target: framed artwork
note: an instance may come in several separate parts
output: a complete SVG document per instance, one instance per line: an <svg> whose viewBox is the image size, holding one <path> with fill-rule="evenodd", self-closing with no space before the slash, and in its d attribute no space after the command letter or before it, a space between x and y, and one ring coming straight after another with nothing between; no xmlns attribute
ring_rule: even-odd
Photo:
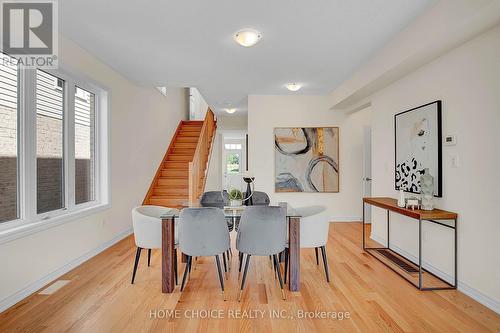
<svg viewBox="0 0 500 333"><path fill-rule="evenodd" d="M275 152L275 192L339 192L339 127L320 127L302 128L274 128Z"/></svg>
<svg viewBox="0 0 500 333"><path fill-rule="evenodd" d="M420 193L420 178L426 168L428 168L430 173L434 178L434 196L442 197L442 141L441 116L442 102L439 100L396 114L395 117L395 190L402 189L407 192L414 193Z"/></svg>

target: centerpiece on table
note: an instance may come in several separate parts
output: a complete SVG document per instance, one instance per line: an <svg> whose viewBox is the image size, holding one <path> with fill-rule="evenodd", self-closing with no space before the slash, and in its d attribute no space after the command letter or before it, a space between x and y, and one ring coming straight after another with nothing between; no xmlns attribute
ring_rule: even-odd
<svg viewBox="0 0 500 333"><path fill-rule="evenodd" d="M228 192L229 205L232 207L241 206L242 206L243 194L239 189L232 187Z"/></svg>

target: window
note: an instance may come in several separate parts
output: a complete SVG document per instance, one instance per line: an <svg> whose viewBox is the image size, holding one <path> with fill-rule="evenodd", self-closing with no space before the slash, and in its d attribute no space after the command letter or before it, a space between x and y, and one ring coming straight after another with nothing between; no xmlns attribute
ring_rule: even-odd
<svg viewBox="0 0 500 333"><path fill-rule="evenodd" d="M59 90L58 82L63 80L38 69L36 72L36 149L37 171L37 214L65 208L65 194L64 173L65 169L64 160L64 83Z"/></svg>
<svg viewBox="0 0 500 333"><path fill-rule="evenodd" d="M167 88L165 87L156 87L159 92L164 96L167 96Z"/></svg>
<svg viewBox="0 0 500 333"><path fill-rule="evenodd" d="M18 128L18 118L19 110L18 106L19 76L19 69L17 65L9 65L9 63L15 63L14 59L0 53L1 62L0 65L0 223L6 221L13 220L18 218L19 185L18 140L19 133Z"/></svg>
<svg viewBox="0 0 500 333"><path fill-rule="evenodd" d="M74 104L75 102L75 138L74 142L75 158L75 203L80 204L94 200L95 164L95 95L90 92L76 86Z"/></svg>
<svg viewBox="0 0 500 333"><path fill-rule="evenodd" d="M240 170L240 155L236 153L229 153L231 154L227 154L226 163L226 170L228 174L234 173L238 173Z"/></svg>
<svg viewBox="0 0 500 333"><path fill-rule="evenodd" d="M241 150L242 149L242 145L240 144L225 144L225 149L237 150Z"/></svg>
<svg viewBox="0 0 500 333"><path fill-rule="evenodd" d="M108 174L107 92L96 85L62 71L20 68L12 57L0 53L0 238L7 233L22 233L20 226L36 223L36 228L52 221L66 221L65 215L88 214L108 204L109 185Z"/></svg>

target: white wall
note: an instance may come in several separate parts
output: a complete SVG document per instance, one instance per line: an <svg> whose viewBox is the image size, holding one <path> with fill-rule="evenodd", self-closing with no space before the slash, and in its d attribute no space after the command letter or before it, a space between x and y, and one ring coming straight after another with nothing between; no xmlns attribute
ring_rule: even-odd
<svg viewBox="0 0 500 333"><path fill-rule="evenodd" d="M256 179L256 190L268 192L273 202L286 201L293 206L297 207L309 205L326 205L331 220L344 221L359 221L362 214L361 208L362 188L362 162L363 126L371 124L371 111L367 109L350 115L342 112L336 112L329 110L329 100L327 96L309 96L303 95L289 96L251 95L248 102L249 168L254 174ZM278 127L313 127L317 126L340 126L340 193L274 193L274 145L273 128Z"/></svg>
<svg viewBox="0 0 500 333"><path fill-rule="evenodd" d="M60 62L65 68L88 76L93 80L110 89L111 103L110 149L111 153L111 208L105 211L21 238L0 245L0 311L7 305L39 287L37 282L46 281L49 276L53 277L93 251L131 232L131 208L141 204L157 168L170 142L172 136L180 120L187 117L187 94L185 89L169 88L167 97L163 96L154 88L139 87L124 78L69 40L61 38L60 45Z"/></svg>
<svg viewBox="0 0 500 333"><path fill-rule="evenodd" d="M207 191L216 191L221 190L222 178L222 150L223 134L224 132L239 131L247 131L247 114L243 115L217 115L217 130L211 157L209 167L205 189Z"/></svg>
<svg viewBox="0 0 500 333"><path fill-rule="evenodd" d="M460 288L496 311L500 311L500 262L499 258L500 226L498 215L500 179L499 174L500 155L500 26L497 26L371 96L373 116L372 174L374 195L396 197L394 186L394 114L413 107L439 99L443 100L443 135L457 135L457 146L443 146L443 198L436 200L436 207L459 213L458 232L458 261ZM452 233L447 229L433 225L426 225L424 229L424 260L449 275L453 273L452 258ZM417 255L417 222L394 216L392 224L390 243L413 255ZM385 214L375 209L373 216L373 233L375 238L385 240ZM450 160L453 155L459 156L459 168L452 168Z"/></svg>
<svg viewBox="0 0 500 333"><path fill-rule="evenodd" d="M500 0L439 0L428 10L418 17L406 28L386 44L383 48L331 93L331 105L338 109L346 109L401 78L434 59L498 24L500 20Z"/></svg>
<svg viewBox="0 0 500 333"><path fill-rule="evenodd" d="M189 88L189 120L204 120L207 111L209 106L199 91L195 88Z"/></svg>

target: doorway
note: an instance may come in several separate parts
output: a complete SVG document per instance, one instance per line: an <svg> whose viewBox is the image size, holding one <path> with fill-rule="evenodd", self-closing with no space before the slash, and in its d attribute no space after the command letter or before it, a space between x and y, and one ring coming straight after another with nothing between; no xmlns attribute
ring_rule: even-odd
<svg viewBox="0 0 500 333"><path fill-rule="evenodd" d="M222 139L222 155L221 167L222 175L222 188L227 190L230 185L238 187L241 191L245 191L245 185L241 183L239 178L233 178L240 173L246 171L246 149L247 151L246 142L246 132L232 132L230 133L224 133Z"/></svg>
<svg viewBox="0 0 500 333"><path fill-rule="evenodd" d="M362 181L363 191L363 197L372 197L372 175L371 136L371 127L365 126L363 129L363 177ZM371 223L371 205L364 205L364 213L366 223Z"/></svg>

